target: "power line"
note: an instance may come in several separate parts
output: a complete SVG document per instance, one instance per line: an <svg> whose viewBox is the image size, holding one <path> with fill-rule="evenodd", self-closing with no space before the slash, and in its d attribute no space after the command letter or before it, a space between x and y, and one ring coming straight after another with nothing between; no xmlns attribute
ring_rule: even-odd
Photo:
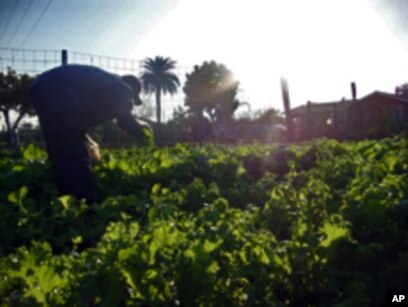
<svg viewBox="0 0 408 307"><path fill-rule="evenodd" d="M2 31L0 35L0 41L1 39L6 32L6 30L7 30L12 17L14 14L18 5L19 1L20 0L18 0L16 1L11 14L10 14L8 18L5 26Z"/></svg>
<svg viewBox="0 0 408 307"><path fill-rule="evenodd" d="M31 29L30 31L23 40L21 44L20 43L20 47L22 47L30 36L34 31L42 18L43 17L53 1L54 0L49 0L48 4L47 5L44 10L43 10L41 14L37 19L34 25Z"/></svg>
<svg viewBox="0 0 408 307"><path fill-rule="evenodd" d="M7 44L5 45L8 46L10 44L18 30L23 20L32 4L33 0L30 0L29 4L26 8L26 9L20 19L15 30L9 40Z"/></svg>

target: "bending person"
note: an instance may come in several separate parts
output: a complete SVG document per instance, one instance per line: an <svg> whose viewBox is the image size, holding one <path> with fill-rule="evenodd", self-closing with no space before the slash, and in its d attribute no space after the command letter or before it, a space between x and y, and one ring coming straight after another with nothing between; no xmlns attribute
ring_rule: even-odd
<svg viewBox="0 0 408 307"><path fill-rule="evenodd" d="M91 162L86 144L87 140L86 133L87 128L95 126L112 119L116 118L118 126L141 141L145 136L143 131L144 127L151 128L145 123L139 122L132 116L131 111L134 105L138 106L142 104L139 96L141 89L141 83L135 76L128 76L120 77L95 67L82 65L65 65L47 71L37 78L30 89L31 98L39 119L45 139L49 158L54 162L59 192L63 194L70 194L80 198L85 198L88 203L95 201L95 194L91 170Z"/></svg>

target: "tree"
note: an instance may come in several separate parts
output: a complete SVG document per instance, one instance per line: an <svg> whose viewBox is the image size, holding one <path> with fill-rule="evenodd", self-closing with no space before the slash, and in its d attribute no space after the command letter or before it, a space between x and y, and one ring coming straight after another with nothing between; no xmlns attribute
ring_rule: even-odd
<svg viewBox="0 0 408 307"><path fill-rule="evenodd" d="M252 121L258 124L264 125L268 125L270 126L278 124L283 124L285 123L285 119L281 112L278 110L274 108L267 108L269 109L262 110L258 110L254 115Z"/></svg>
<svg viewBox="0 0 408 307"><path fill-rule="evenodd" d="M27 115L32 116L36 114L30 101L29 94L29 88L33 80L31 77L26 74L18 75L15 71L8 67L7 74L0 72L0 111L4 118L6 129L7 141L8 145L13 146L17 144L17 130L22 119ZM13 111L17 113L17 118L13 121L11 117Z"/></svg>
<svg viewBox="0 0 408 307"><path fill-rule="evenodd" d="M395 93L397 96L401 96L405 98L408 98L408 83L404 83L396 87L395 92Z"/></svg>
<svg viewBox="0 0 408 307"><path fill-rule="evenodd" d="M154 59L148 57L144 62L142 66L144 70L142 74L142 79L144 84L144 88L147 93L155 93L156 99L156 112L157 122L161 124L161 95L166 93L173 94L177 93L177 87L180 86L180 82L177 76L173 73L171 71L175 68L176 62L168 57L166 58L157 55Z"/></svg>
<svg viewBox="0 0 408 307"><path fill-rule="evenodd" d="M225 65L216 63L214 60L210 62L205 62L200 66L195 66L193 72L186 75L187 79L183 90L186 94L185 105L189 107L191 111L202 116L204 112L208 115L213 123L220 122L230 119L241 104L236 98L239 82L235 80L232 73Z"/></svg>

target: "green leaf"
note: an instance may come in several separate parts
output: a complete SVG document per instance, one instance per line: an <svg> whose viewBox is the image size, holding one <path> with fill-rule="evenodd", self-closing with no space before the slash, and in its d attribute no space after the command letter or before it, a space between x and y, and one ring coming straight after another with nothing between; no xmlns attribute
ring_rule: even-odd
<svg viewBox="0 0 408 307"><path fill-rule="evenodd" d="M58 199L60 203L63 207L65 210L69 209L69 206L71 202L72 198L72 196L68 195L62 195L64 196L60 196Z"/></svg>
<svg viewBox="0 0 408 307"><path fill-rule="evenodd" d="M184 255L186 258L190 258L190 259L194 260L196 256L194 251L192 249L188 249L184 251Z"/></svg>
<svg viewBox="0 0 408 307"><path fill-rule="evenodd" d="M217 262L216 261L212 261L210 265L206 268L206 272L210 274L216 274L219 270L219 266Z"/></svg>
<svg viewBox="0 0 408 307"><path fill-rule="evenodd" d="M8 200L12 203L17 204L21 204L21 202L25 199L27 195L29 190L28 189L26 186L22 186L20 189L12 192L8 195Z"/></svg>
<svg viewBox="0 0 408 307"><path fill-rule="evenodd" d="M161 184L159 183L155 183L157 184L154 184L151 190L152 192L150 193L154 194L158 194L159 193L161 188Z"/></svg>
<svg viewBox="0 0 408 307"><path fill-rule="evenodd" d="M73 238L72 241L74 244L79 244L83 242L83 240L82 236L77 236Z"/></svg>
<svg viewBox="0 0 408 307"><path fill-rule="evenodd" d="M145 274L145 278L150 281L154 279L158 276L158 272L156 270L152 269L148 269Z"/></svg>
<svg viewBox="0 0 408 307"><path fill-rule="evenodd" d="M222 240L218 240L217 242L212 242L206 239L204 242L204 246L203 247L205 252L210 253L216 249L222 242Z"/></svg>
<svg viewBox="0 0 408 307"><path fill-rule="evenodd" d="M151 222L156 218L158 214L158 210L156 206L154 206L150 208L148 212L148 218L149 222Z"/></svg>
<svg viewBox="0 0 408 307"><path fill-rule="evenodd" d="M131 224L129 226L129 231L130 237L132 240L136 238L136 237L139 232L139 228L140 230L139 224L136 222L131 222Z"/></svg>
<svg viewBox="0 0 408 307"><path fill-rule="evenodd" d="M339 238L344 237L349 235L349 231L346 227L332 224L333 223L327 223L322 227L321 231L325 236L326 238L322 241L320 243L321 246L326 247L330 246L333 241Z"/></svg>
<svg viewBox="0 0 408 307"><path fill-rule="evenodd" d="M36 160L42 160L46 158L46 153L42 150L32 144L31 144L27 146L23 153L23 158L26 160L31 160L29 161Z"/></svg>
<svg viewBox="0 0 408 307"><path fill-rule="evenodd" d="M35 272L38 279L38 282L41 290L44 294L48 293L59 286L61 286L64 281L65 283L65 280L61 278L60 277L54 270L53 268L46 265L43 265L38 268L34 269Z"/></svg>
<svg viewBox="0 0 408 307"><path fill-rule="evenodd" d="M154 136L152 131L146 127L144 127L143 130L143 132L145 136L142 142L142 145L148 148L153 148L155 144L154 140Z"/></svg>

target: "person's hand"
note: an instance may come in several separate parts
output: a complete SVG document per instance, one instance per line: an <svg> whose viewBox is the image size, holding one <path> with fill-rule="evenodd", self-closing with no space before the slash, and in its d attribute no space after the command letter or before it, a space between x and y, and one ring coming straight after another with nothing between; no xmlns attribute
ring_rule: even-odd
<svg viewBox="0 0 408 307"><path fill-rule="evenodd" d="M87 147L89 156L93 165L99 162L101 158L99 144L93 140L90 136L86 134L85 139L86 137L86 141L85 143Z"/></svg>
<svg viewBox="0 0 408 307"><path fill-rule="evenodd" d="M134 137L136 144L144 146L153 146L154 144L153 130L148 123L142 120L138 119L129 112L125 112L118 115L117 120L118 126L123 130L127 132Z"/></svg>

